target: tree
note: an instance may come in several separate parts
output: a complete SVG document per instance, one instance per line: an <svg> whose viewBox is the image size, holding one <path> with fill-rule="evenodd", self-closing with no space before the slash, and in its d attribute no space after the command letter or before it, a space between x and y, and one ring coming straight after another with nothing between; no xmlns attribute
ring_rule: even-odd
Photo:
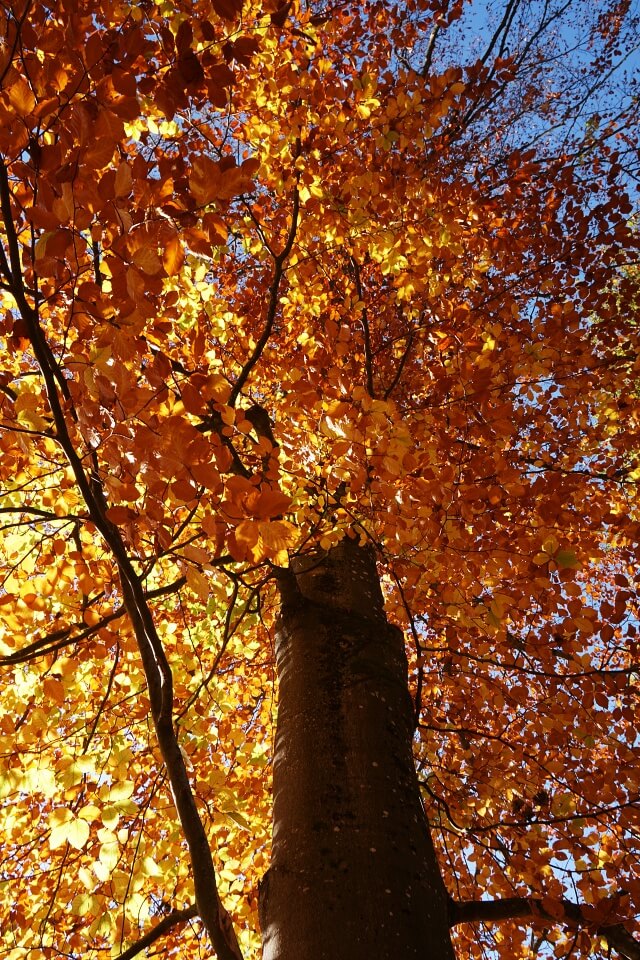
<svg viewBox="0 0 640 960"><path fill-rule="evenodd" d="M225 959L258 955L258 880L265 958L430 956L461 957L640 955L633 918L638 912L637 622L638 326L633 271L638 252L631 192L637 177L637 9L631 2L375 3L343 7L229 0L22 2L2 5L4 43L0 55L0 210L2 549L2 929L8 958L135 956L151 945L168 956L199 949ZM275 779L273 854L269 868L271 767ZM278 735L272 745L279 682Z"/></svg>

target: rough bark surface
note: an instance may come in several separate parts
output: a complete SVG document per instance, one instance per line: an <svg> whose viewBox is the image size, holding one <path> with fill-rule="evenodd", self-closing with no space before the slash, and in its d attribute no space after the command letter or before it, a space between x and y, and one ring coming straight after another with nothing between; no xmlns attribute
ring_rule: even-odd
<svg viewBox="0 0 640 960"><path fill-rule="evenodd" d="M298 560L281 580L282 609L276 649L280 688L274 774L274 820L272 864L260 889L260 908L265 960L398 960L402 958L453 960L448 921L448 903L421 803L411 751L412 706L407 687L407 667L402 632L387 622L373 554L347 539L329 552Z"/></svg>

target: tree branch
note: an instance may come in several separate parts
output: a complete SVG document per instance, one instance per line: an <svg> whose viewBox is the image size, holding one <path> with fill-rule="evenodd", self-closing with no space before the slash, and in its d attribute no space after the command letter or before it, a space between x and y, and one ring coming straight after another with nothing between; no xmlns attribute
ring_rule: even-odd
<svg viewBox="0 0 640 960"><path fill-rule="evenodd" d="M450 926L466 923L479 922L494 923L512 919L527 919L555 924L562 923L570 927L588 927L596 934L601 937L626 960L640 960L640 942L636 940L621 922L597 922L596 916L601 917L607 901L600 904L597 913L595 908L581 906L566 900L558 901L558 911L550 912L541 899L521 897L512 897L494 901L472 901L452 902L450 909ZM613 920L619 898L613 897L611 901L610 914Z"/></svg>
<svg viewBox="0 0 640 960"><path fill-rule="evenodd" d="M407 346L401 358L395 375L390 385L384 392L384 400L388 400L389 396L392 394L399 382L412 347L413 343L413 331L410 331L407 338Z"/></svg>
<svg viewBox="0 0 640 960"><path fill-rule="evenodd" d="M430 71L437 38L441 27L436 23L433 28L429 37L427 48L425 53L425 57L423 65L419 72L421 77L426 78Z"/></svg>
<svg viewBox="0 0 640 960"><path fill-rule="evenodd" d="M117 956L116 960L130 960L152 944L169 930L178 924L185 922L198 916L198 911L195 904L181 910L173 910L139 940L126 950Z"/></svg>
<svg viewBox="0 0 640 960"><path fill-rule="evenodd" d="M85 468L84 457L76 446L66 417L76 420L77 415L72 403L68 386L41 326L37 306L31 307L26 297L22 275L19 240L12 216L9 176L4 162L0 162L0 210L5 227L13 286L12 291L24 322L43 381L55 428L54 438L66 456L91 520L102 537L116 564L120 581L123 603L134 632L147 685L155 731L168 776L175 807L189 852L198 911L219 960L243 960L231 920L220 899L211 850L205 829L197 808L185 762L173 724L173 675L146 596L142 581L128 552L120 530L108 517L108 503L97 465L91 473ZM277 261L281 269L284 259Z"/></svg>
<svg viewBox="0 0 640 960"><path fill-rule="evenodd" d="M361 320L363 329L364 339L366 382L366 389L370 397L375 398L373 375L373 369L371 343L370 330L366 306L364 306L364 293L361 281L361 277L359 265L355 258L351 255L350 261L354 277L358 299L363 305L361 313Z"/></svg>
<svg viewBox="0 0 640 960"><path fill-rule="evenodd" d="M230 393L228 405L233 407L245 384L253 368L260 358L270 337L275 319L278 305L280 285L284 271L286 262L291 252L298 227L299 211L299 193L297 185L293 193L293 205L290 226L284 248L274 259L274 270L269 292L269 301L264 329L251 355L244 365L237 380Z"/></svg>
<svg viewBox="0 0 640 960"><path fill-rule="evenodd" d="M127 611L122 607L106 615L89 627L83 622L73 624L52 633L48 633L12 653L0 657L0 665L14 665L31 661L37 657L48 655L66 646L75 645L82 641L90 638L110 623L124 616ZM184 576L172 583L145 593L145 600L150 601L156 598L172 594L181 588L187 582ZM75 629L80 632L74 634Z"/></svg>

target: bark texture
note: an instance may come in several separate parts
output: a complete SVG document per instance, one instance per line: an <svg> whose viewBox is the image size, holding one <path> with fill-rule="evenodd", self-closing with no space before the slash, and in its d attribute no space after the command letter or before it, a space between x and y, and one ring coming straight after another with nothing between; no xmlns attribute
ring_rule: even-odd
<svg viewBox="0 0 640 960"><path fill-rule="evenodd" d="M274 774L274 818L272 864L260 889L260 910L265 960L410 960L454 960L449 934L448 902L423 811L412 756L412 705L407 686L407 667L402 632L387 622L373 554L347 539L328 552L298 560L281 579L282 608L276 647L280 686Z"/></svg>

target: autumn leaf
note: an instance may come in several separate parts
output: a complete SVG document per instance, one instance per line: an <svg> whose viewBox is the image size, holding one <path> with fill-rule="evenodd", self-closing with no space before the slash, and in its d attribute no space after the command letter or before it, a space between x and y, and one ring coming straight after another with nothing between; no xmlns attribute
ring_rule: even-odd
<svg viewBox="0 0 640 960"><path fill-rule="evenodd" d="M115 524L120 525L132 522L136 519L137 514L132 508L123 506L115 506L109 508L105 514L108 520Z"/></svg>
<svg viewBox="0 0 640 960"><path fill-rule="evenodd" d="M87 821L73 815L68 809L63 808L54 811L50 818L51 830L49 838L49 847L54 850L63 845L67 844L80 851L86 844L90 834L90 828Z"/></svg>
<svg viewBox="0 0 640 960"><path fill-rule="evenodd" d="M559 549L555 555L554 559L560 569L579 569L581 565L573 550L565 549Z"/></svg>
<svg viewBox="0 0 640 960"><path fill-rule="evenodd" d="M165 271L169 276L173 276L179 272L184 261L184 249L178 237L177 236L170 239L165 246L163 252L162 261Z"/></svg>
<svg viewBox="0 0 640 960"><path fill-rule="evenodd" d="M26 116L32 112L35 106L35 97L31 88L24 78L19 77L9 88L7 95L9 102L19 115Z"/></svg>
<svg viewBox="0 0 640 960"><path fill-rule="evenodd" d="M291 502L291 498L279 490L272 490L268 489L262 491L255 502L252 506L253 515L259 519L264 519L268 517L273 517L286 512Z"/></svg>
<svg viewBox="0 0 640 960"><path fill-rule="evenodd" d="M241 166L237 166L233 163L212 161L208 156L199 156L194 159L192 172L189 179L191 191L199 205L204 206L217 199L228 199L251 189L252 183L251 178L257 167L257 162L253 160L246 161Z"/></svg>
<svg viewBox="0 0 640 960"><path fill-rule="evenodd" d="M133 262L144 274L153 275L159 273L162 268L162 262L156 252L148 247L143 246L135 250L132 257Z"/></svg>
<svg viewBox="0 0 640 960"><path fill-rule="evenodd" d="M242 0L212 0L212 6L217 15L225 19L231 21L235 20L242 11Z"/></svg>

